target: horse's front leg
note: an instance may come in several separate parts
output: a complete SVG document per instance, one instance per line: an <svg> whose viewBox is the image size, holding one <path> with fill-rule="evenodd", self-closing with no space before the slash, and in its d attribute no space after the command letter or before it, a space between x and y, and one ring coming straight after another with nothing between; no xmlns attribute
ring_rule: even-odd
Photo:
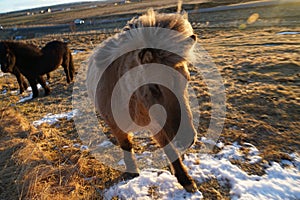
<svg viewBox="0 0 300 200"><path fill-rule="evenodd" d="M50 89L47 85L45 79L44 80L43 76L38 76L37 80L44 89L45 91L45 96L49 95L50 93Z"/></svg>
<svg viewBox="0 0 300 200"><path fill-rule="evenodd" d="M173 172L177 179L180 184L184 187L187 192L196 192L197 188L195 183L192 178L188 175L186 168L183 163L181 157L178 152L174 146L170 141L169 143L170 140L166 135L165 133L161 132L157 134L156 134L155 138L162 148L164 148L164 152L165 152L168 158L171 163Z"/></svg>
<svg viewBox="0 0 300 200"><path fill-rule="evenodd" d="M116 138L119 144L123 151L125 166L126 164L126 175L131 177L135 177L139 175L139 171L137 166L136 161L133 150L131 139L129 134L125 133L119 129L115 130L111 129L113 134Z"/></svg>
<svg viewBox="0 0 300 200"><path fill-rule="evenodd" d="M73 81L75 69L74 70L74 65L71 53L69 51L69 54L67 54L64 56L62 65L64 69L65 75L66 73L67 83L71 83L71 81Z"/></svg>
<svg viewBox="0 0 300 200"><path fill-rule="evenodd" d="M25 78L24 77L16 67L14 67L13 74L16 76L18 84L19 84L20 90L20 94L22 94L28 87L28 85Z"/></svg>
<svg viewBox="0 0 300 200"><path fill-rule="evenodd" d="M24 76L22 75L21 74L21 79L23 91L21 92L20 90L20 94L21 93L27 89L28 88L28 84Z"/></svg>
<svg viewBox="0 0 300 200"><path fill-rule="evenodd" d="M33 92L32 98L34 98L38 97L39 94L37 86L37 80L34 78L27 78L32 89L32 94Z"/></svg>
<svg viewBox="0 0 300 200"><path fill-rule="evenodd" d="M62 65L64 69L64 71L66 75L67 83L70 83L71 81L70 73L68 64L67 63L63 63ZM66 62L65 60L64 62Z"/></svg>

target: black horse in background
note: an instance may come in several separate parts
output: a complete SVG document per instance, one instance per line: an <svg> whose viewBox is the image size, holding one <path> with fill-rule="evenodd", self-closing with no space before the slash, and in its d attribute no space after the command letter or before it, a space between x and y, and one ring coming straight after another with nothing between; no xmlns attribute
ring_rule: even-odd
<svg viewBox="0 0 300 200"><path fill-rule="evenodd" d="M4 72L9 72L15 74L18 80L20 87L20 94L22 89L21 88L25 86L23 83L22 75L24 75L28 80L33 92L33 98L38 97L38 90L37 85L39 82L45 91L45 95L49 95L51 89L47 86L43 75L48 73L56 69L61 65L64 69L68 83L70 83L73 79L75 71L72 57L70 49L67 46L67 44L59 41L53 41L48 43L41 49L33 45L20 42L8 41L2 41L0 44L0 58L1 70Z"/></svg>

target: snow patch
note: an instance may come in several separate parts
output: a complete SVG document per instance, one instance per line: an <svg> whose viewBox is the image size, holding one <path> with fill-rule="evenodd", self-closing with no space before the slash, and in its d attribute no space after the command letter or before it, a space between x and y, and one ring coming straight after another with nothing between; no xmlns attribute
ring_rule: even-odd
<svg viewBox="0 0 300 200"><path fill-rule="evenodd" d="M31 100L33 95L34 94L30 93L29 96L23 97L22 96L18 102L19 103L21 103ZM26 91L28 92L32 92L32 88L30 87L28 87ZM42 89L42 86L39 84L37 84L37 86L38 90ZM46 82L47 85L50 83Z"/></svg>
<svg viewBox="0 0 300 200"><path fill-rule="evenodd" d="M72 55L75 55L79 53L85 52L86 50L75 49L74 51L73 49Z"/></svg>
<svg viewBox="0 0 300 200"><path fill-rule="evenodd" d="M58 122L59 122L60 119L64 119L65 117L68 121L70 120L77 115L79 115L79 111L78 108L67 113L55 114L49 113L41 119L33 122L33 125L36 127L40 126L41 124L46 123L52 125Z"/></svg>
<svg viewBox="0 0 300 200"><path fill-rule="evenodd" d="M107 140L104 141L96 146L106 148L113 146L114 144L111 142Z"/></svg>
<svg viewBox="0 0 300 200"><path fill-rule="evenodd" d="M105 199L111 199L117 195L120 199L126 199L147 200L151 200L155 198L163 200L176 199L189 199L194 200L203 198L202 193L198 191L193 194L186 192L181 185L180 185L175 177L169 171L153 169L147 169L141 171L140 176L134 179L130 180L126 182L124 181L112 187L105 192Z"/></svg>
<svg viewBox="0 0 300 200"><path fill-rule="evenodd" d="M19 90L14 90L10 92L12 96L13 95L19 95L20 91L19 93Z"/></svg>
<svg viewBox="0 0 300 200"><path fill-rule="evenodd" d="M39 84L37 84L37 86L38 90L42 89L42 86ZM27 89L28 92L31 92L32 90L33 89L29 86ZM47 85L50 83L46 82Z"/></svg>
<svg viewBox="0 0 300 200"><path fill-rule="evenodd" d="M254 175L249 175L237 166L232 164L226 157L232 157L230 154L224 157L219 157L208 155L201 155L193 154L188 156L187 155L185 162L189 169L189 171L193 178L201 183L212 178L216 178L220 184L229 183L231 189L230 191L231 199L296 199L300 199L300 188L298 187L300 183L300 177L299 170L293 167L285 168L278 163L273 162L266 170L266 174L262 176ZM196 159L200 161L200 165L194 164ZM237 157L240 155L234 156L233 157Z"/></svg>
<svg viewBox="0 0 300 200"><path fill-rule="evenodd" d="M18 102L19 103L21 103L31 100L33 95L34 94L30 93L29 96L23 97L22 96Z"/></svg>
<svg viewBox="0 0 300 200"><path fill-rule="evenodd" d="M7 90L5 89L3 90L2 90L1 94L4 95L8 94L7 93Z"/></svg>
<svg viewBox="0 0 300 200"><path fill-rule="evenodd" d="M300 32L292 31L284 31L282 32L278 32L277 35L289 35L300 34Z"/></svg>
<svg viewBox="0 0 300 200"><path fill-rule="evenodd" d="M289 154L292 160L281 163L272 162L271 164L266 166L265 174L261 176L255 175L249 175L239 167L232 164L229 160L234 159L250 164L255 163L261 160L258 149L253 145L245 142L242 146L235 143L232 145L226 145L219 153L215 155L196 153L185 155L184 162L188 169L190 175L200 184L213 178L217 180L220 184L225 186L225 184L230 186L230 191L231 199L235 200L240 199L263 199L267 200L272 199L300 199L300 168L300 158L297 153ZM113 186L105 191L105 198L110 199L113 197L118 197L121 199L153 199L154 196L157 199L172 199L176 200L191 199L199 199L203 198L201 192L198 192L193 194L187 193L170 172L164 170L150 169L145 169L141 171L140 176L130 180L121 182ZM119 164L124 164L124 160L121 160ZM149 156L147 152L144 156ZM248 150L242 151L242 148ZM246 155L243 152L248 152Z"/></svg>

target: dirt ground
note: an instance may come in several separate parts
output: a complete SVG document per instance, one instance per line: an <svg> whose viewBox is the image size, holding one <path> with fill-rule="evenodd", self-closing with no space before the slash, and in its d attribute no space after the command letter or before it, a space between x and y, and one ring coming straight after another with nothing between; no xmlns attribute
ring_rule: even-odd
<svg viewBox="0 0 300 200"><path fill-rule="evenodd" d="M250 174L264 175L264 163L284 159L290 160L288 153L300 152L300 134L299 130L300 100L300 34L277 34L284 31L300 32L300 26L268 26L248 27L243 25L229 28L219 27L207 27L195 28L200 44L208 53L217 67L223 79L226 93L226 120L219 140L226 144L237 142L241 144L247 142L256 146L261 153L262 161L253 165L246 164L239 162L234 163ZM37 128L32 126L32 122L41 118L50 112L56 114L72 111L72 98L73 84L67 85L62 67L51 74L49 85L52 91L51 95L24 102L18 103L20 95L13 93L19 89L15 77L7 74L0 78L0 192L0 199L102 199L102 190L109 187L123 179L122 173L100 163L92 154L85 150L81 150L75 144L81 144L73 121L64 119L53 125L43 125ZM97 45L113 34L94 32L87 33L76 33L60 35L52 35L24 41L42 46L47 42L55 39L67 41L71 50L81 50L73 55L77 72L84 63ZM204 83L201 78L192 76L193 80L200 81L193 87L199 94L201 119L198 131L199 137L203 136L209 124L210 118L210 96ZM197 186L206 199L230 199L229 189L212 179ZM144 151L136 145L136 151ZM225 13L220 13L219 17Z"/></svg>

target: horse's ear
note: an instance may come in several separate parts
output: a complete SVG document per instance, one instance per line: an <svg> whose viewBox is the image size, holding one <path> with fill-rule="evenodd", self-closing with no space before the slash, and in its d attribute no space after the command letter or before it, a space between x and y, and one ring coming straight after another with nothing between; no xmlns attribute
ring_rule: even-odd
<svg viewBox="0 0 300 200"><path fill-rule="evenodd" d="M141 64L147 63L151 63L154 57L152 52L151 49L147 48L140 51L142 52L139 53L139 57Z"/></svg>
<svg viewBox="0 0 300 200"><path fill-rule="evenodd" d="M182 10L181 13L182 17L186 20L188 20L188 13L184 10Z"/></svg>

